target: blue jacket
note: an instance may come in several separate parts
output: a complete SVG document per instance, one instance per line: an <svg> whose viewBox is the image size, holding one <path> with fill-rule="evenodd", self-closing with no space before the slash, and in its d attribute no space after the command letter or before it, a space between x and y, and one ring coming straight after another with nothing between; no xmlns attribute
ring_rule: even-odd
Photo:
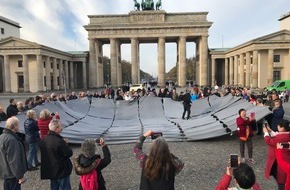
<svg viewBox="0 0 290 190"><path fill-rule="evenodd" d="M28 143L36 143L40 141L40 138L38 125L37 121L33 119L26 119L24 122L25 137L25 141Z"/></svg>
<svg viewBox="0 0 290 190"><path fill-rule="evenodd" d="M271 125L270 126L273 131L278 131L277 126L280 120L281 121L283 119L284 115L284 110L282 106L281 106L278 108L273 110L272 119L271 121Z"/></svg>

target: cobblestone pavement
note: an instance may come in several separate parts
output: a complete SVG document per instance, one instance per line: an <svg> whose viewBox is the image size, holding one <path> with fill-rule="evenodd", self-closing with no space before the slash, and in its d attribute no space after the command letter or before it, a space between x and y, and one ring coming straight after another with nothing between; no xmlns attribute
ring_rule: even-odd
<svg viewBox="0 0 290 190"><path fill-rule="evenodd" d="M185 166L179 175L176 176L175 186L177 190L201 190L199 189L209 190L214 189L220 179L225 172L227 162L230 154L233 153L239 153L239 147L236 135L220 137L215 139L196 142L189 142L169 143L171 151L185 162ZM109 146L112 156L112 163L103 170L103 174L106 181L108 190L139 190L140 176L141 171L132 151L134 144L126 144L122 145L113 145ZM267 154L267 149L262 136L255 136L253 140L254 146L254 159L258 162L253 167L257 176L257 180L264 190L270 190L277 189L273 178L267 181L264 177L264 167ZM32 190L36 189L47 190L49 189L49 180L40 180L40 170L27 172L25 176L28 180L22 187L23 190ZM71 178L72 189L74 190L78 188L79 179L73 171ZM71 145L76 156L80 151L80 145ZM144 148L145 152L148 152L150 147L150 143L145 143ZM3 181L0 179L0 190L3 185Z"/></svg>

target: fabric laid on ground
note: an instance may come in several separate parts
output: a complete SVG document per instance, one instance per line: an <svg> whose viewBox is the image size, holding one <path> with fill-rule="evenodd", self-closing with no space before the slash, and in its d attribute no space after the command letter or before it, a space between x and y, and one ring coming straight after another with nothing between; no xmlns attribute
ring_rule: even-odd
<svg viewBox="0 0 290 190"><path fill-rule="evenodd" d="M258 121L271 113L268 108L255 106L248 102L240 98L229 95L224 97L211 96L201 100L197 100L192 103L191 112L191 117L188 121L181 118L183 111L183 106L181 102L176 102L169 98L159 98L151 96L142 97L138 100L130 101L115 101L108 99L97 99L93 98L90 104L87 98L72 100L65 102L47 102L43 105L38 106L34 108L38 116L42 109L47 109L51 112L59 112L61 122L64 128L61 134L64 138L68 138L70 143L82 143L84 139L89 138L95 139L101 137L105 138L107 144L112 144L133 143L138 139L139 135L149 130L163 133L163 137L168 141L192 141L212 138L232 133L236 130L236 119L238 116L238 110L242 108L246 109L248 115L252 112L254 112ZM25 113L16 116L20 119L20 132L24 134L24 129L23 125L25 118ZM5 122L1 122L0 127L5 128Z"/></svg>

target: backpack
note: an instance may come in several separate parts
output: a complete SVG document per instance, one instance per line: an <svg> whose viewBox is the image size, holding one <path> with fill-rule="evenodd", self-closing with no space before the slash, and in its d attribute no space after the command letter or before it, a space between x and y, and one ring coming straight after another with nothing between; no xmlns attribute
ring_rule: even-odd
<svg viewBox="0 0 290 190"><path fill-rule="evenodd" d="M85 174L80 176L80 182L83 190L98 190L98 174L96 170L97 169L95 169L90 172L91 173ZM98 165L100 161L98 158L97 163L98 161L97 165Z"/></svg>

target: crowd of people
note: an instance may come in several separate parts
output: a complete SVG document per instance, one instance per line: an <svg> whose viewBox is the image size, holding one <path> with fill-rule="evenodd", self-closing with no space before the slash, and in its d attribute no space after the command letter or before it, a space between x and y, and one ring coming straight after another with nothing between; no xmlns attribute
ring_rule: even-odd
<svg viewBox="0 0 290 190"><path fill-rule="evenodd" d="M152 96L166 98L182 102L184 106L183 119L190 119L190 107L192 102L212 95L219 96L238 96L257 106L267 106L273 113L256 122L255 114L247 115L247 109L240 108L236 122L240 153L239 165L235 168L227 166L226 173L216 187L217 190L228 189L231 183L232 176L235 180L235 185L232 189L252 189L257 190L261 189L256 179L254 170L251 165L257 163L253 158L253 135L264 134L264 141L269 148L264 177L268 180L270 175L275 178L279 190L290 189L290 176L288 177L290 162L290 130L289 121L284 120L284 113L283 104L287 99L280 100L278 92L254 94L250 89L233 87L215 88L202 88L194 87L178 94L175 88L161 88L158 93L153 89L149 88L131 92L120 88L115 90L109 86L102 94L79 91L78 95L74 92L68 95L52 93L48 98L44 95L28 98L24 104L11 98L5 114L4 108L0 106L0 121L7 121L0 138L0 178L4 180L4 190L18 190L25 181L24 174L28 171L39 170L40 165L40 179L49 179L51 190L61 190L71 189L70 176L74 168L76 174L80 176L79 189L88 190L106 189L105 181L101 171L111 163L111 154L103 138L97 139L85 139L81 146L81 153L73 158L73 151L68 144L68 140L61 136L62 128L59 113L51 113L48 109L43 109L37 118L36 112L32 108L50 101L66 101L83 98L107 98L115 100L132 100L144 96ZM148 155L141 150L146 137L154 135L154 131L150 130L140 136L135 145L133 151L137 159L140 163L141 173L140 189L163 189L174 190L175 176L184 168L184 163L171 152L167 142L163 137L159 137L153 141ZM26 119L24 123L25 137L25 142L17 135L19 131L19 121L16 116L22 113L26 113ZM101 147L103 156L96 153L98 143ZM248 159L245 158L245 145L248 150ZM28 147L27 156L25 148Z"/></svg>

